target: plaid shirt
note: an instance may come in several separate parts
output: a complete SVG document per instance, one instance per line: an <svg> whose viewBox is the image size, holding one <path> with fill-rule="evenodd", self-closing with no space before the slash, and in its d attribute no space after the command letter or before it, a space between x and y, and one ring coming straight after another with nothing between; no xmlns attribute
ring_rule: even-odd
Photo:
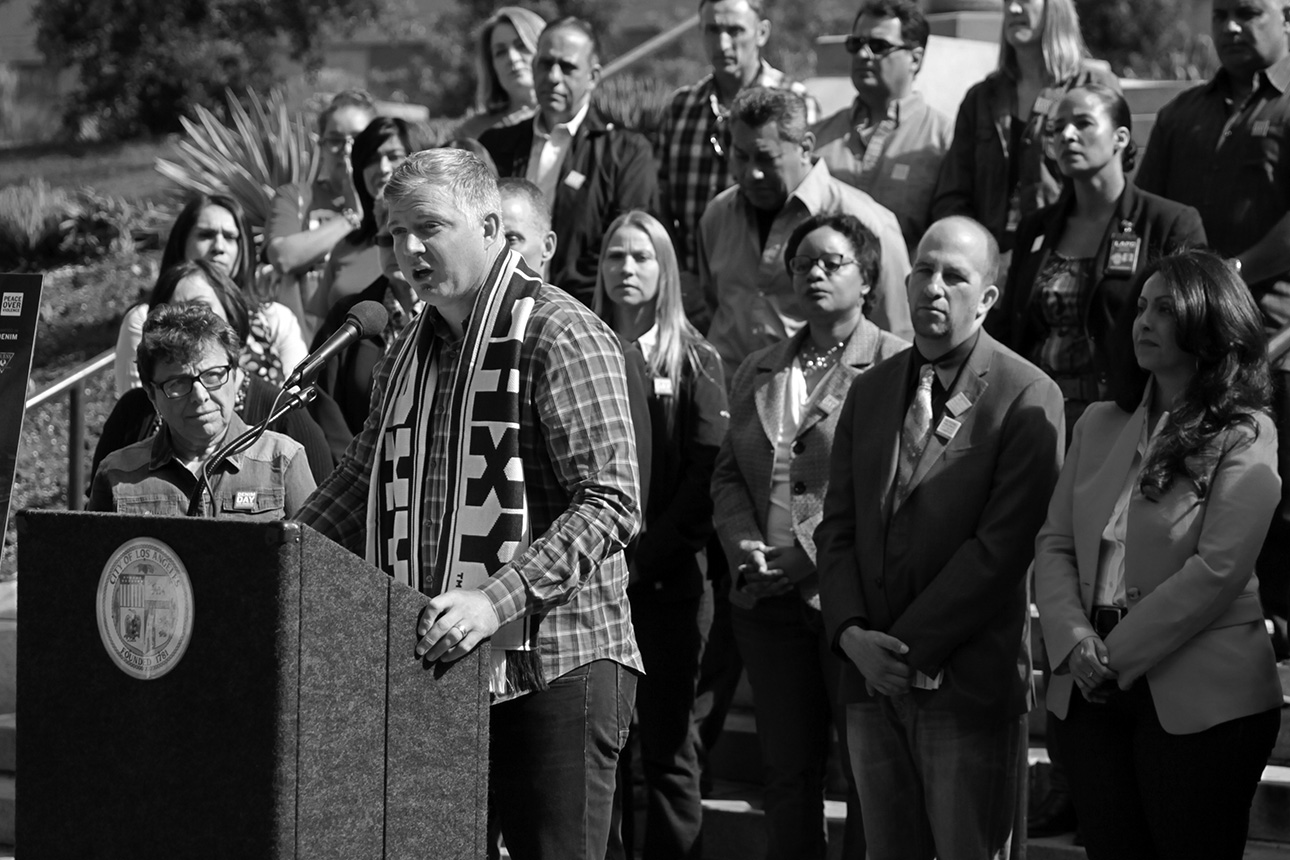
<svg viewBox="0 0 1290 860"><path fill-rule="evenodd" d="M545 676L550 681L596 659L609 659L641 672L644 668L634 639L626 594L627 568L622 549L638 530L640 513L635 441L628 404L622 352L613 333L586 308L559 289L542 286L522 346L519 371L522 394L521 446L533 538L530 547L482 588L503 623L525 615L537 616L539 654ZM368 491L383 410L376 407L331 477L312 495L296 517L360 556L365 553ZM426 516L419 533L423 559L434 559L444 501L443 474L432 474ZM390 363L382 362L374 382L373 404L381 404L390 385ZM414 336L441 319L431 306L400 337ZM459 342L440 354L440 381L460 356ZM433 450L442 451L447 423L435 408ZM442 579L426 571L425 582Z"/></svg>
<svg viewBox="0 0 1290 860"><path fill-rule="evenodd" d="M697 272L697 255L695 237L701 216L710 200L733 183L726 156L718 156L710 139L716 134L725 150L729 148L728 110L720 105L713 76L710 74L695 85L678 89L664 115L658 138L661 143L659 185L666 207L674 221L674 236L678 237L681 267L684 271ZM805 98L807 107L807 125L813 125L818 120L819 106L800 83L791 80L762 60L760 74L753 86L789 89Z"/></svg>

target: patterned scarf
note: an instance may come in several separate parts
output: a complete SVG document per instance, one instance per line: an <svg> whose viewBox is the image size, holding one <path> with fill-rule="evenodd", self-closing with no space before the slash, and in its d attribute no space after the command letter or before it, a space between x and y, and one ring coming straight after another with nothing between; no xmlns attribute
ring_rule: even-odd
<svg viewBox="0 0 1290 860"><path fill-rule="evenodd" d="M520 450L520 350L541 281L517 271L518 255L508 251L499 258L477 298L467 322L460 360L449 391L437 391L438 351L430 315L420 315L411 332L388 357L392 368L381 409L381 430L372 469L368 505L366 560L398 581L432 596L452 588L479 588L529 546L530 522ZM545 689L536 647L536 625L527 616L506 624L492 638L491 692L501 695ZM446 462L435 466L443 473L439 481L431 481L429 460L436 398L445 398L449 425ZM423 559L417 524L439 529L437 558ZM425 523L425 500L431 492L443 493L446 500L442 523Z"/></svg>

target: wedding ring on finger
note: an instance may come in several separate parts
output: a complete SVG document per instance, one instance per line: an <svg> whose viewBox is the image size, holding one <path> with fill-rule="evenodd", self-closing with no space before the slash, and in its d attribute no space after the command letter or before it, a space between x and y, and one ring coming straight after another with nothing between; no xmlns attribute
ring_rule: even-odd
<svg viewBox="0 0 1290 860"><path fill-rule="evenodd" d="M467 635L465 631L459 625L455 625L453 629L457 631L460 637L459 642L465 639Z"/></svg>

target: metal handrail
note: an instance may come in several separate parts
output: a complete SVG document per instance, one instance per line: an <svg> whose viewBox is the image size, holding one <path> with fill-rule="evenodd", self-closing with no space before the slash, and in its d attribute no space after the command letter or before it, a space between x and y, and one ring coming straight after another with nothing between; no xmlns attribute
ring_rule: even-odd
<svg viewBox="0 0 1290 860"><path fill-rule="evenodd" d="M68 509L74 511L83 510L83 490L85 483L84 439L85 433L84 399L85 395L83 380L111 366L115 359L115 349L109 349L80 365L65 377L54 382L27 399L25 409L31 409L48 401L64 391L68 392L68 474L67 495Z"/></svg>
<svg viewBox="0 0 1290 860"><path fill-rule="evenodd" d="M696 14L667 30L651 38L604 65L601 72L602 80L620 72L627 67L647 57L677 40L699 25L700 17Z"/></svg>
<svg viewBox="0 0 1290 860"><path fill-rule="evenodd" d="M67 376L52 383L29 397L25 403L26 408L30 409L41 404L68 389L73 385L106 368L114 362L115 350L109 349L98 355L76 368Z"/></svg>

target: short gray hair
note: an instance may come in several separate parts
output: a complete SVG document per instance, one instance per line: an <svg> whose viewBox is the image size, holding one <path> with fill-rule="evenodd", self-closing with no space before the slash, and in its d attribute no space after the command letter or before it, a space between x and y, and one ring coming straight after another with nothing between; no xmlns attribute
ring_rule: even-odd
<svg viewBox="0 0 1290 860"><path fill-rule="evenodd" d="M422 151L412 154L396 169L385 190L385 200L388 207L394 206L422 187L427 185L447 191L461 212L481 219L489 213L500 214L501 202L496 177L484 162L469 151L443 148Z"/></svg>

